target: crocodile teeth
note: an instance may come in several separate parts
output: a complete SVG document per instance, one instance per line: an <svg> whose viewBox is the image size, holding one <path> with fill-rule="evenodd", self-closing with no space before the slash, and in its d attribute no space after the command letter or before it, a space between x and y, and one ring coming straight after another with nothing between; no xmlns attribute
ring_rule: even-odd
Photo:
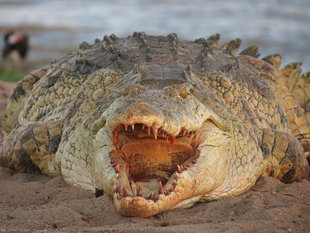
<svg viewBox="0 0 310 233"><path fill-rule="evenodd" d="M179 166L181 165L177 165L177 169L178 173L181 173L182 171L181 167Z"/></svg>
<svg viewBox="0 0 310 233"><path fill-rule="evenodd" d="M124 125L125 131L128 131L128 125L126 124Z"/></svg>
<svg viewBox="0 0 310 233"><path fill-rule="evenodd" d="M137 196L142 196L142 185L140 182L138 186Z"/></svg>
<svg viewBox="0 0 310 233"><path fill-rule="evenodd" d="M118 173L120 173L120 165L118 163L115 168L115 172Z"/></svg>
<svg viewBox="0 0 310 233"><path fill-rule="evenodd" d="M115 192L118 193L120 192L120 184L118 180L117 180L116 184L116 188Z"/></svg>
<svg viewBox="0 0 310 233"><path fill-rule="evenodd" d="M158 193L161 194L163 193L163 190L162 183L163 182L159 181L159 189Z"/></svg>
<svg viewBox="0 0 310 233"><path fill-rule="evenodd" d="M135 124L132 124L131 127L133 131L135 127Z"/></svg>
<svg viewBox="0 0 310 233"><path fill-rule="evenodd" d="M123 197L126 197L128 195L125 184L123 187Z"/></svg>
<svg viewBox="0 0 310 233"><path fill-rule="evenodd" d="M157 139L158 130L155 128L153 128L153 130L154 138Z"/></svg>
<svg viewBox="0 0 310 233"><path fill-rule="evenodd" d="M134 197L137 193L137 188L135 182L131 181L131 187Z"/></svg>
<svg viewBox="0 0 310 233"><path fill-rule="evenodd" d="M150 135L150 127L147 127L147 134Z"/></svg>

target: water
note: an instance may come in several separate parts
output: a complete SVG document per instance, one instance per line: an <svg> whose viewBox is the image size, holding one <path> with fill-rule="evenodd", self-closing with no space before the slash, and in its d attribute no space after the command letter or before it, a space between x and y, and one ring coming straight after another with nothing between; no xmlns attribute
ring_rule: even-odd
<svg viewBox="0 0 310 233"><path fill-rule="evenodd" d="M64 1L40 0L16 0L6 1L0 0L0 28L17 27L29 32L31 36L32 50L29 59L52 59L60 56L72 48L77 48L79 43L83 41L93 42L94 38L103 38L104 34L114 33L121 38L131 34L135 31L144 31L148 34L167 34L171 32L176 32L180 38L191 39L208 36L215 33L221 33L222 42L239 37L243 40L242 49L249 45L256 44L260 46L260 52L263 56L274 53L282 54L283 64L302 60L304 70L310 70L310 0L241 0L237 1L231 0L117 0L110 1L104 0L68 0Z"/></svg>

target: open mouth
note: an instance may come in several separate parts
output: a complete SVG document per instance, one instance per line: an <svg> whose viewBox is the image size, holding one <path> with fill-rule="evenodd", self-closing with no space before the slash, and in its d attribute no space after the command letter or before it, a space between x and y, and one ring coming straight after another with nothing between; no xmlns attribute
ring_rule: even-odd
<svg viewBox="0 0 310 233"><path fill-rule="evenodd" d="M117 183L113 191L117 196L117 201L130 196L134 197L139 196L149 200L157 201L160 194L169 195L173 192L177 184L178 175L195 164L199 154L197 148L199 144L199 134L193 130L189 132L182 128L177 136L172 136L161 128L157 129L149 127L142 123L137 123L130 126L122 124L117 126L113 131L113 141L116 149L110 153L111 163L114 168L117 175Z"/></svg>

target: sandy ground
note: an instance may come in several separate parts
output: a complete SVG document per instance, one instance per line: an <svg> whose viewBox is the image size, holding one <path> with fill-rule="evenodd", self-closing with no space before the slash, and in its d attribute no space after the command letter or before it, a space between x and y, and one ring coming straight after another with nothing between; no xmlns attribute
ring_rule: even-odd
<svg viewBox="0 0 310 233"><path fill-rule="evenodd" d="M62 177L52 178L40 175L21 174L9 169L0 167L0 232L271 232L310 232L310 179L289 184L285 184L272 177L262 177L252 189L244 194L236 197L231 197L216 201L205 203L199 203L188 209L178 209L159 214L153 217L144 219L120 216L114 207L110 197L105 194L97 199L92 193L69 186L63 181ZM0 84L0 100L5 102L11 85ZM3 103L0 107L3 108Z"/></svg>
<svg viewBox="0 0 310 233"><path fill-rule="evenodd" d="M304 180L287 185L271 177L260 178L255 186L245 194L207 203L199 203L188 209L180 209L167 212L146 219L120 216L115 209L109 196L105 195L97 198L89 192L68 186L61 177L51 178L41 175L33 175L17 173L11 170L0 167L0 232L271 232L309 232L310 226L310 180Z"/></svg>

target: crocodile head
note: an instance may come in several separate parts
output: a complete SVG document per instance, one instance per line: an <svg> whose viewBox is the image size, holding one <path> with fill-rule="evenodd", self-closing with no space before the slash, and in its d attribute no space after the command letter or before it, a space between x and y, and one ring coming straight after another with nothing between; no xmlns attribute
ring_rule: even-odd
<svg viewBox="0 0 310 233"><path fill-rule="evenodd" d="M145 85L136 84L131 86L129 93L125 88L123 96L116 99L102 115L98 122L104 122L104 126L98 132L96 136L96 153L95 172L96 178L102 189L112 195L115 206L122 215L146 217L173 208L190 206L199 200L201 196L209 193L223 184L228 170L228 146L230 139L230 125L210 108L203 104L195 95L195 90L191 84L185 83L178 85L168 85L161 83L156 88Z"/></svg>

